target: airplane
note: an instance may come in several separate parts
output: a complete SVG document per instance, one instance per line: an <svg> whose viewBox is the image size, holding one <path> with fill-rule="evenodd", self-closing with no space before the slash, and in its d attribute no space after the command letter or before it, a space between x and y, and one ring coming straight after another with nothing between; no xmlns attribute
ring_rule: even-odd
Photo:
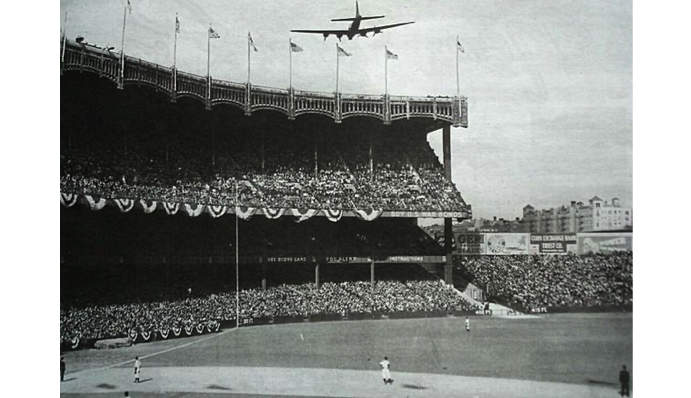
<svg viewBox="0 0 691 398"><path fill-rule="evenodd" d="M302 33L322 34L325 41L329 35L335 35L340 41L343 36L347 36L350 41L353 37L360 36L368 37L367 34L373 31L373 36L382 32L382 30L414 23L414 21L393 24L380 26L376 26L369 28L360 28L360 22L364 20L378 19L386 17L384 15L374 16L361 16L359 12L359 6L356 0L356 14L354 18L348 18L332 19L331 22L342 21L352 21L352 23L347 30L291 30L291 32Z"/></svg>

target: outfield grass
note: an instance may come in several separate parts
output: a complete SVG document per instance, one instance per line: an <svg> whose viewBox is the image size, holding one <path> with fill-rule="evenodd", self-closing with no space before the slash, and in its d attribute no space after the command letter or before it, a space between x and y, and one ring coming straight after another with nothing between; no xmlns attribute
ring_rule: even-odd
<svg viewBox="0 0 691 398"><path fill-rule="evenodd" d="M386 354L391 362L394 376L396 371L492 377L587 384L602 384L615 385L622 363L632 369L632 313L622 314L554 314L535 319L511 319L491 317L471 317L471 333L464 331L463 318L448 318L311 323L272 325L242 328L214 338L145 359L143 367L178 366L260 366L353 369L379 371L378 363ZM70 353L67 358L69 371L109 365L193 341L189 339L177 339L112 350L93 350ZM202 340L204 335L194 339Z"/></svg>

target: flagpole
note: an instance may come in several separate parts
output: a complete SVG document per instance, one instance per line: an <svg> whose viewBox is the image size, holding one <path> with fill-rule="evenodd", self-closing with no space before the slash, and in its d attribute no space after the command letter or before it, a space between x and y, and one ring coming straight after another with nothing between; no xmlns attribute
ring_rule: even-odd
<svg viewBox="0 0 691 398"><path fill-rule="evenodd" d="M250 32L248 32L247 45L248 69L247 80L248 86L250 83L250 68L251 62L250 43Z"/></svg>
<svg viewBox="0 0 691 398"><path fill-rule="evenodd" d="M457 35L457 42L455 50L456 49L455 54L456 52L456 67L457 93L457 97L461 96L460 95L459 82L459 65L458 67L459 59L459 54L458 56L459 49L458 47L459 39Z"/></svg>
<svg viewBox="0 0 691 398"><path fill-rule="evenodd" d="M338 45L336 42L336 46L337 64L337 69L336 88L336 94L338 94L339 90L338 88L339 84L339 56L338 49Z"/></svg>
<svg viewBox="0 0 691 398"><path fill-rule="evenodd" d="M178 24L178 15L176 12L175 36L174 34L174 58L173 69L177 68L176 67L176 52L177 44Z"/></svg>
<svg viewBox="0 0 691 398"><path fill-rule="evenodd" d="M207 78L211 77L210 76L210 41L211 35L211 24L210 22L209 30L207 33Z"/></svg>
<svg viewBox="0 0 691 398"><path fill-rule="evenodd" d="M385 95L388 95L388 56L387 52L388 50L386 46L385 47Z"/></svg>
<svg viewBox="0 0 691 398"><path fill-rule="evenodd" d="M127 15L128 7L126 6L124 7L123 26L122 30L121 51L121 66L120 73L121 85L124 84L124 75L125 53L125 35Z"/></svg>
<svg viewBox="0 0 691 398"><path fill-rule="evenodd" d="M63 30L62 50L61 57L61 62L64 63L65 50L66 44L66 32L67 14L67 10L66 10L64 15Z"/></svg>
<svg viewBox="0 0 691 398"><path fill-rule="evenodd" d="M289 78L289 88L292 89L292 44L292 39L289 39L289 73L290 77Z"/></svg>
<svg viewBox="0 0 691 398"><path fill-rule="evenodd" d="M239 207L238 198L238 193L239 189L238 185L238 181L236 179L236 198L235 202L236 206L235 213L235 226L236 240L235 244L236 254L236 312L236 328L239 328L239 273L239 248L238 225L238 211Z"/></svg>

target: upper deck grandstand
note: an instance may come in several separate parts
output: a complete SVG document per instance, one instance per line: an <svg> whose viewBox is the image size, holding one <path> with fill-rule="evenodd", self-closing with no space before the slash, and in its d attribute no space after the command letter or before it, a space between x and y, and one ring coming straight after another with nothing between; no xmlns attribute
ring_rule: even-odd
<svg viewBox="0 0 691 398"><path fill-rule="evenodd" d="M147 87L119 90L108 80L91 75L68 72L63 75L61 89L61 192L108 198L142 199L170 203L187 203L277 209L295 209L374 210L388 212L451 212L457 216L468 215L469 209L454 184L446 179L440 162L426 140L426 134L444 126L442 119L398 119L384 124L372 117L350 117L337 123L318 113L303 114L289 122L281 112L259 110L246 117L247 112L232 106L216 105L211 112L206 111L202 102L181 95L173 104L167 93Z"/></svg>

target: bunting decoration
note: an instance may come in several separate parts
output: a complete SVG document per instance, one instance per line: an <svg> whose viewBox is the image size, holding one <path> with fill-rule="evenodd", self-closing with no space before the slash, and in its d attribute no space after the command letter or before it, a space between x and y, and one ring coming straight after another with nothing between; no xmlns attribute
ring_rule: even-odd
<svg viewBox="0 0 691 398"><path fill-rule="evenodd" d="M153 212L156 208L157 207L157 203L156 201L152 201L150 206L147 201L143 199L140 199L140 203L142 206L144 210L145 214L149 214Z"/></svg>
<svg viewBox="0 0 691 398"><path fill-rule="evenodd" d="M61 191L60 196L60 200L62 205L66 207L70 207L74 205L77 201L78 197L78 195L73 193L62 193Z"/></svg>
<svg viewBox="0 0 691 398"><path fill-rule="evenodd" d="M187 336L191 336L193 333L194 329L193 327L189 325L185 325L184 328L185 333Z"/></svg>
<svg viewBox="0 0 691 398"><path fill-rule="evenodd" d="M152 333L149 331L143 331L142 330L141 335L144 341L149 341L152 336Z"/></svg>
<svg viewBox="0 0 691 398"><path fill-rule="evenodd" d="M209 213L213 218L217 218L225 214L226 214L228 207L224 206L208 205L207 208Z"/></svg>
<svg viewBox="0 0 691 398"><path fill-rule="evenodd" d="M342 210L335 209L337 210L331 209L324 209L323 212L327 219L332 222L336 222L340 220L343 214Z"/></svg>
<svg viewBox="0 0 691 398"><path fill-rule="evenodd" d="M237 215L244 220L248 220L256 213L257 209L256 208L240 206L235 209Z"/></svg>
<svg viewBox="0 0 691 398"><path fill-rule="evenodd" d="M298 222L301 222L307 220L318 214L319 210L311 209L292 209L291 211L293 216L298 217L298 219L294 221Z"/></svg>
<svg viewBox="0 0 691 398"><path fill-rule="evenodd" d="M199 334L203 334L204 330L204 325L200 324L199 323L196 327L197 333Z"/></svg>
<svg viewBox="0 0 691 398"><path fill-rule="evenodd" d="M265 208L264 211L264 215L269 219L277 219L281 217L285 212L285 209L279 209Z"/></svg>
<svg viewBox="0 0 691 398"><path fill-rule="evenodd" d="M86 198L90 206L91 210L95 211L100 210L104 207L106 203L106 199L104 198L100 198L96 200L90 195L85 195Z"/></svg>
<svg viewBox="0 0 691 398"><path fill-rule="evenodd" d="M76 349L79 345L80 341L80 337L78 334L71 339L71 347L72 349Z"/></svg>
<svg viewBox="0 0 691 398"><path fill-rule="evenodd" d="M130 211L134 207L135 201L131 199L115 198L117 199L113 199L122 213L125 213Z"/></svg>
<svg viewBox="0 0 691 398"><path fill-rule="evenodd" d="M168 215L175 215L178 211L180 207L180 203L171 203L163 202L163 206L165 210Z"/></svg>
<svg viewBox="0 0 691 398"><path fill-rule="evenodd" d="M136 342L138 335L137 329L136 328L132 328L129 333L129 338L134 342Z"/></svg>
<svg viewBox="0 0 691 398"><path fill-rule="evenodd" d="M353 213L360 219L366 221L372 221L379 217L383 213L383 209L375 210L374 209L366 210L353 209Z"/></svg>
<svg viewBox="0 0 691 398"><path fill-rule="evenodd" d="M204 205L198 204L194 210L190 204L186 204L184 205L186 213L191 217L196 217L200 215L203 211L205 207Z"/></svg>
<svg viewBox="0 0 691 398"><path fill-rule="evenodd" d="M182 328L173 326L172 331L175 337L179 337L181 333L182 329Z"/></svg>
<svg viewBox="0 0 691 398"><path fill-rule="evenodd" d="M170 331L171 330L163 330L159 331L159 333L163 340L168 339Z"/></svg>

